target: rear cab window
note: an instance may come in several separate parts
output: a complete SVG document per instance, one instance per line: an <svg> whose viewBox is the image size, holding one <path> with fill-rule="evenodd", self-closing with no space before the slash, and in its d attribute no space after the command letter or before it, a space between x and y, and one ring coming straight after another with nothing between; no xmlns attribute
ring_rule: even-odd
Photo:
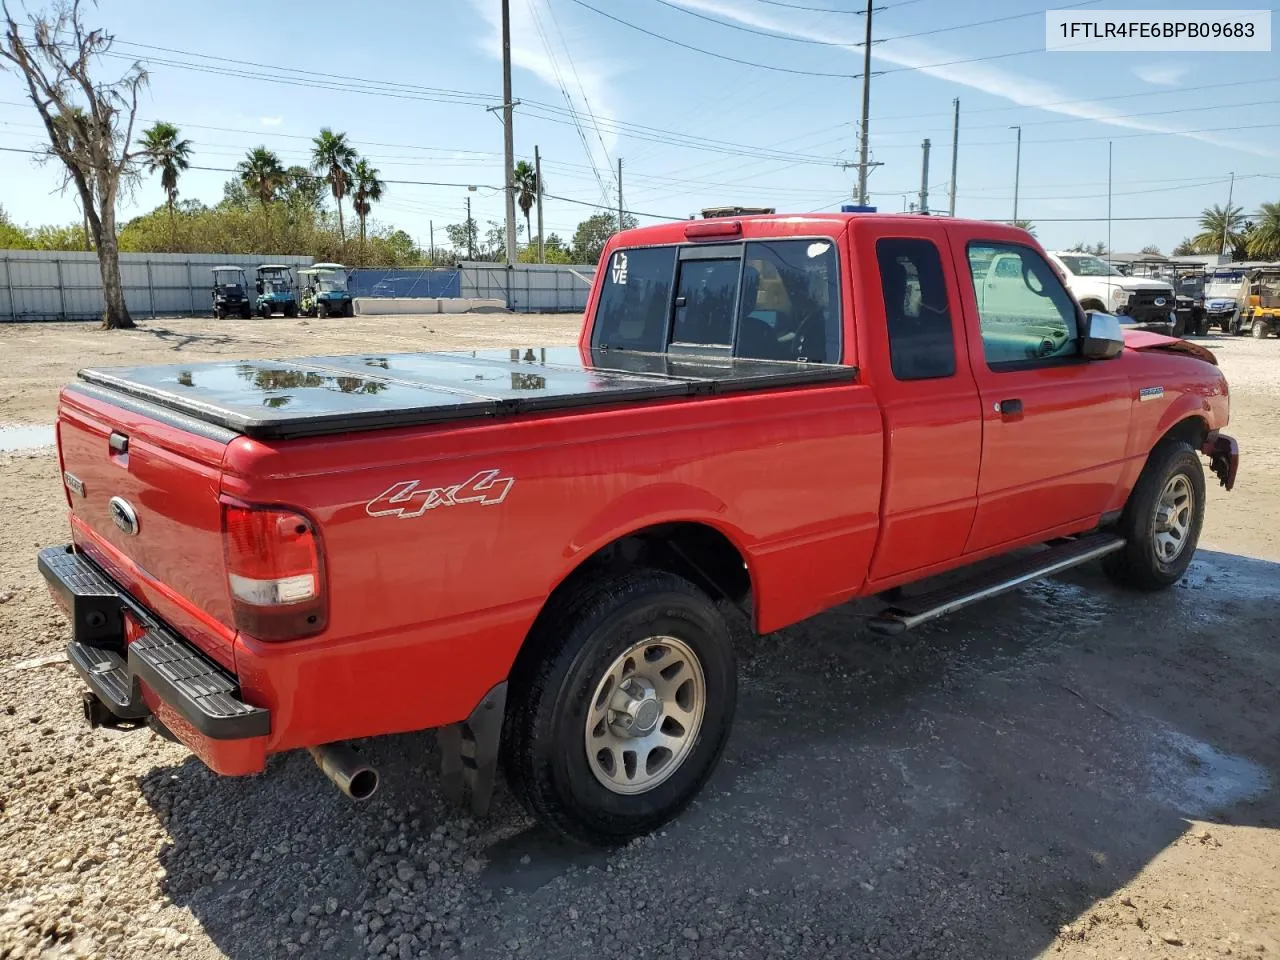
<svg viewBox="0 0 1280 960"><path fill-rule="evenodd" d="M592 332L593 347L661 353L694 353L764 360L840 364L842 321L836 241L829 238L789 238L710 244L693 244L615 250L605 266Z"/></svg>

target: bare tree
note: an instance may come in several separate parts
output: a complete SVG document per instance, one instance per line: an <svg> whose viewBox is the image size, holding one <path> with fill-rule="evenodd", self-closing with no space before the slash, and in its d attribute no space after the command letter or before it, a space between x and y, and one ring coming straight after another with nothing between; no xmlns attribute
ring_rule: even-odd
<svg viewBox="0 0 1280 960"><path fill-rule="evenodd" d="M112 47L114 37L100 29L87 30L82 22L81 0L56 0L47 12L29 15L27 24L20 25L13 17L6 2L0 3L5 21L0 57L26 81L28 94L43 121L49 140L48 153L66 166L67 182L75 186L98 253L105 304L103 318L104 328L130 328L134 326L126 306L120 272L116 220L116 202L122 183L137 175L137 152L131 152L139 91L147 83L147 75L140 63L135 63L117 80L110 83L94 82L89 72Z"/></svg>

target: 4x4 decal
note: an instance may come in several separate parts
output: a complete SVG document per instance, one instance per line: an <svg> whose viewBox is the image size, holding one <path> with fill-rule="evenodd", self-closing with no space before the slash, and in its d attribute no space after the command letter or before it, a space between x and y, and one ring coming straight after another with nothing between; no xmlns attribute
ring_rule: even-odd
<svg viewBox="0 0 1280 960"><path fill-rule="evenodd" d="M495 469L480 471L463 483L448 487L422 488L419 480L399 481L366 505L366 512L372 517L397 516L403 519L421 516L427 511L438 507L477 503L486 506L496 505L503 502L514 484L514 477L500 477L501 471Z"/></svg>

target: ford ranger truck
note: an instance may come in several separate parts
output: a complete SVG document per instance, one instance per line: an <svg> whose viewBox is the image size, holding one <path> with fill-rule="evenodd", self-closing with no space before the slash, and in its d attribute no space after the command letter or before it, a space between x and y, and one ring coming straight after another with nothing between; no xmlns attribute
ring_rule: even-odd
<svg viewBox="0 0 1280 960"><path fill-rule="evenodd" d="M90 722L151 727L176 738L221 775L258 774L270 755L307 748L330 778L354 798L370 795L379 778L351 740L437 728L446 791L485 809L499 769L525 807L556 830L589 843L615 844L664 824L699 793L724 749L737 703L733 634L776 631L855 598L881 598L870 628L893 635L1037 577L1098 560L1115 580L1144 591L1168 587L1183 575L1195 551L1206 504L1203 456L1222 484L1233 486L1239 454L1227 426L1228 387L1210 352L1192 343L1119 327L1114 317L1082 310L1029 234L1000 224L924 217L847 214L706 219L621 232L605 248L577 346L442 353L388 353L87 369L61 392L56 433L72 542L40 552L39 566L71 618L70 658L83 682ZM998 557L941 590L929 578ZM985 282L995 262L1017 266L997 290Z"/></svg>
<svg viewBox="0 0 1280 960"><path fill-rule="evenodd" d="M1119 317L1121 324L1135 329L1167 334L1180 334L1185 331L1177 330L1176 299L1173 287L1165 280L1126 276L1102 258L1081 252L1055 251L1047 255L1058 268L1069 290L1084 309L1109 313Z"/></svg>

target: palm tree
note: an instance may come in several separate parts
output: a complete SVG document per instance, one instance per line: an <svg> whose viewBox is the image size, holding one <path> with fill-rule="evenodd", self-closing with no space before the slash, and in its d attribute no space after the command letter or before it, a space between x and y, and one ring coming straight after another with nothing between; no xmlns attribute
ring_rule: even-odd
<svg viewBox="0 0 1280 960"><path fill-rule="evenodd" d="M360 255L362 266L365 259L366 229L366 221L374 203L382 199L384 184L378 177L379 171L366 160L362 158L356 161L350 170L352 190L352 207L359 218L360 230Z"/></svg>
<svg viewBox="0 0 1280 960"><path fill-rule="evenodd" d="M1280 202L1262 203L1256 215L1256 222L1249 239L1248 252L1249 256L1261 260L1268 260L1280 258Z"/></svg>
<svg viewBox="0 0 1280 960"><path fill-rule="evenodd" d="M188 169L192 146L189 140L180 139L180 131L174 124L158 121L142 132L142 136L137 142L141 148L147 173L161 172L161 188L165 191L170 223L170 249L174 250L176 243L175 204L178 193L178 181L180 173Z"/></svg>
<svg viewBox="0 0 1280 960"><path fill-rule="evenodd" d="M285 183L285 172L277 155L262 145L247 152L246 158L237 165L236 171L245 187L259 199L263 209L266 242L270 244L270 205Z"/></svg>
<svg viewBox="0 0 1280 960"><path fill-rule="evenodd" d="M526 219L526 235L532 244L533 237L530 224L530 213L544 187L539 181L535 168L526 161L522 160L515 165L512 176L513 186L517 192L517 201Z"/></svg>
<svg viewBox="0 0 1280 960"><path fill-rule="evenodd" d="M1243 208L1236 206L1222 207L1215 205L1203 210L1199 221L1201 230L1192 240L1202 252L1217 252L1224 255L1242 242L1245 223Z"/></svg>
<svg viewBox="0 0 1280 960"><path fill-rule="evenodd" d="M1035 236L1036 228L1033 222L1027 219L1018 219L1011 222L1011 225L1015 227L1026 231L1033 236Z"/></svg>
<svg viewBox="0 0 1280 960"><path fill-rule="evenodd" d="M356 150L349 144L345 133L335 133L326 126L313 141L312 169L328 182L337 207L341 244L345 255L345 232L342 201L351 183L351 169L357 158Z"/></svg>

